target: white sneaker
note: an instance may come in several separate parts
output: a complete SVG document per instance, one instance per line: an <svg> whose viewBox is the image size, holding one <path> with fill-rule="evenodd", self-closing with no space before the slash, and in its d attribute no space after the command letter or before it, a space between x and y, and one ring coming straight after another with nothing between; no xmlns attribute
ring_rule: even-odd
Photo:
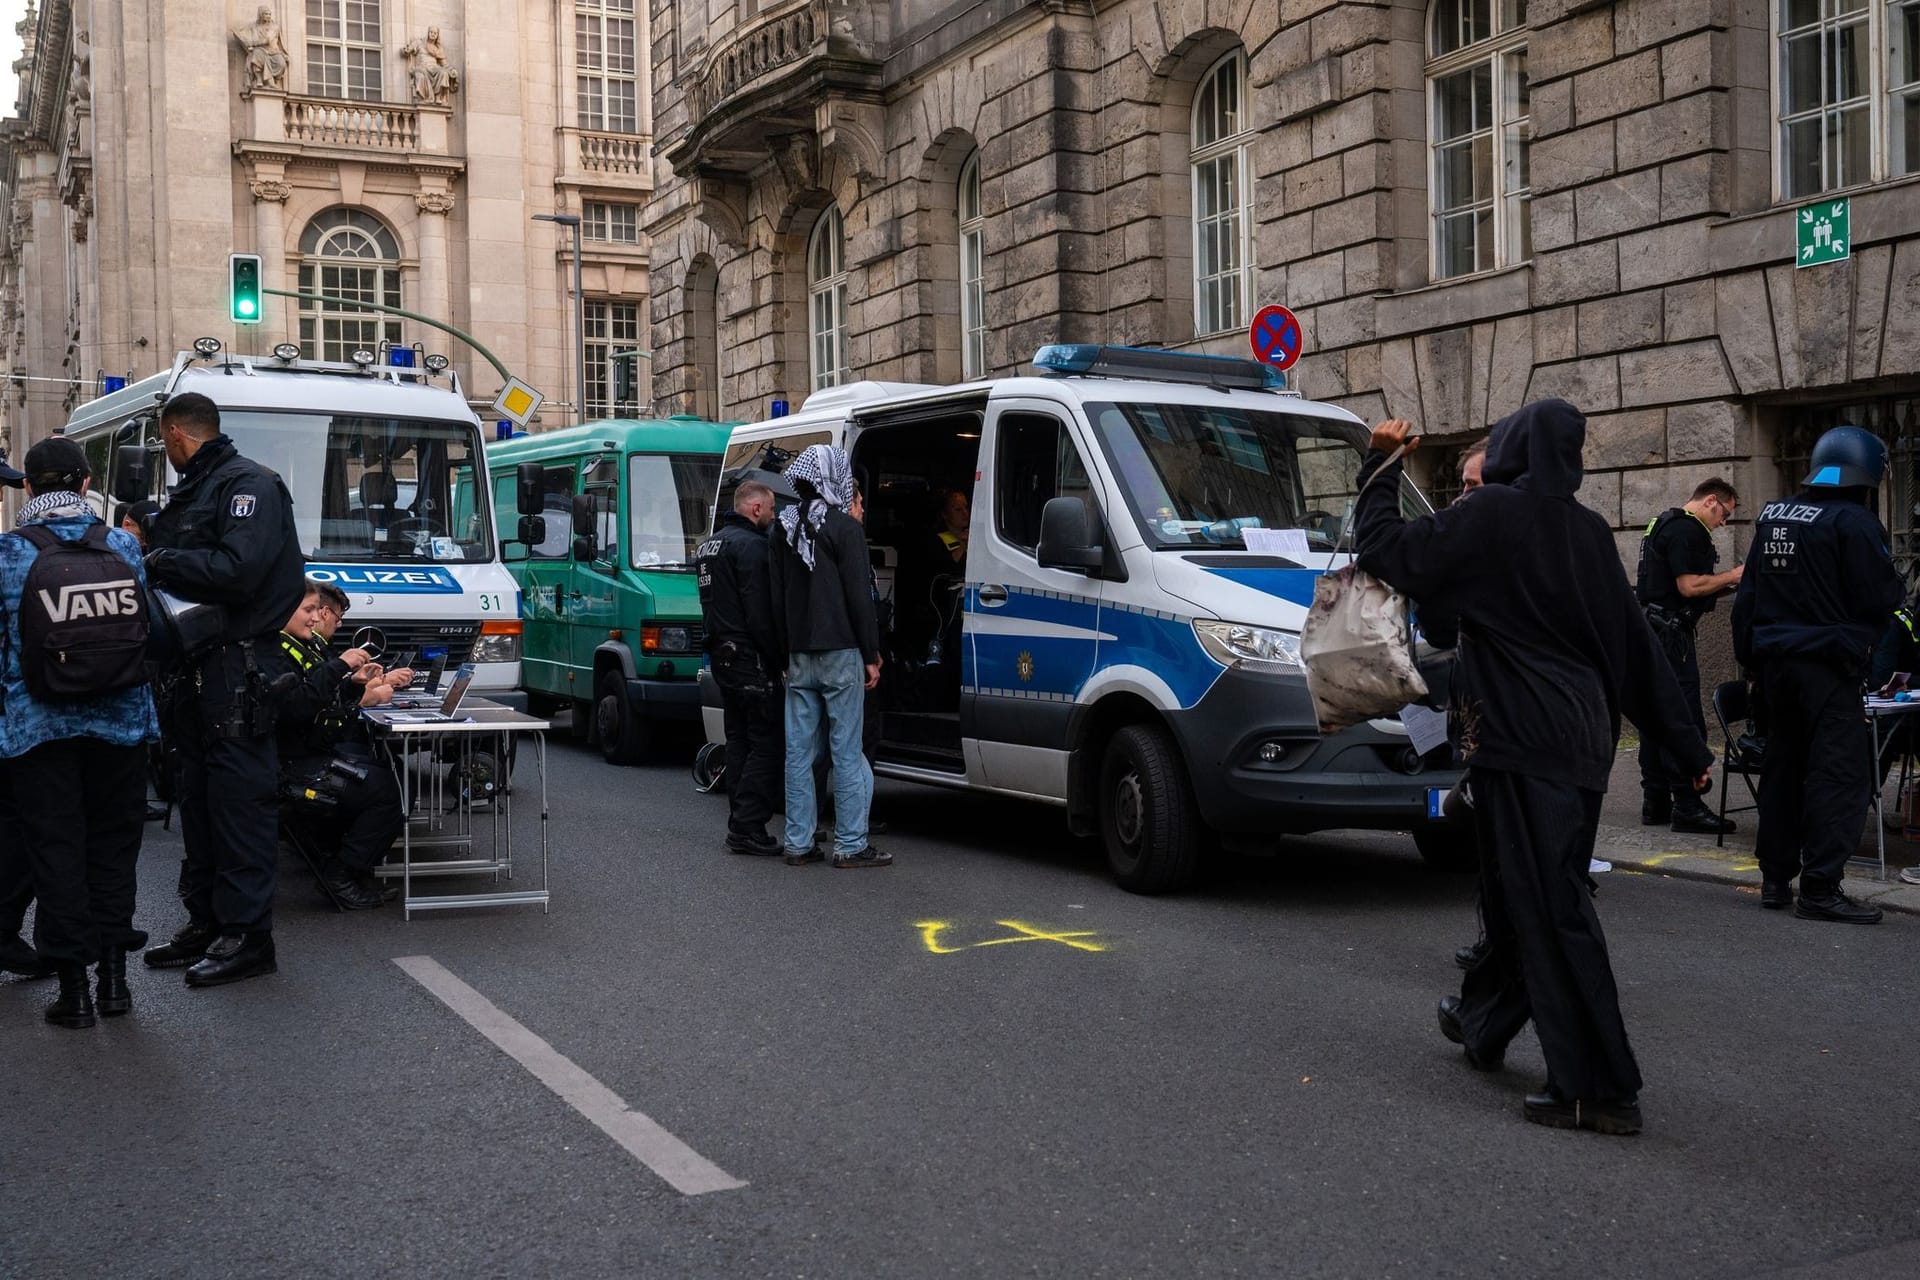
<svg viewBox="0 0 1920 1280"><path fill-rule="evenodd" d="M1899 880L1904 883L1912 885L1920 885L1920 864L1902 870L1899 874Z"/></svg>
<svg viewBox="0 0 1920 1280"><path fill-rule="evenodd" d="M1591 876L1609 872L1614 868L1611 862L1595 858L1590 860L1588 872Z"/></svg>

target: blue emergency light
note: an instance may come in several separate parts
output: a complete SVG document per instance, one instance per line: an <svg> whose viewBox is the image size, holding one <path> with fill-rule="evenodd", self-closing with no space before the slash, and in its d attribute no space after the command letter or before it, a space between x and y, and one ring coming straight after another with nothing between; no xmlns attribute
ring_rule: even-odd
<svg viewBox="0 0 1920 1280"><path fill-rule="evenodd" d="M1147 348L1093 344L1053 344L1039 349L1031 363L1044 373L1189 383L1233 390L1281 391L1287 386L1283 372L1255 361L1225 356Z"/></svg>

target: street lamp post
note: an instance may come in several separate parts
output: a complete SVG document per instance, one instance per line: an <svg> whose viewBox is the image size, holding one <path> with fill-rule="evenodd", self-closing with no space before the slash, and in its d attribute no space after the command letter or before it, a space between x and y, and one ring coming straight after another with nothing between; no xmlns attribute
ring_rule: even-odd
<svg viewBox="0 0 1920 1280"><path fill-rule="evenodd" d="M582 289L581 220L578 214L534 214L532 220L550 222L572 229L574 323L575 387L576 423L585 423L585 368L584 303Z"/></svg>

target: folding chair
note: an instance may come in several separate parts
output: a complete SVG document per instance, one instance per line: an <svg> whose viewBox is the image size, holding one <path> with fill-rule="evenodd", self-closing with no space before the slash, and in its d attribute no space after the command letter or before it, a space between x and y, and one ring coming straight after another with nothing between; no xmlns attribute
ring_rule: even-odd
<svg viewBox="0 0 1920 1280"><path fill-rule="evenodd" d="M1728 813L1758 810L1755 777L1761 771L1765 742L1750 732L1736 735L1732 727L1734 723L1750 721L1752 713L1750 691L1745 681L1728 681L1715 687L1711 701L1725 743L1720 798L1719 815L1723 822ZM1741 776L1749 793L1751 804L1730 809L1727 804L1731 775L1737 773ZM1724 847L1724 830L1716 837L1716 845Z"/></svg>

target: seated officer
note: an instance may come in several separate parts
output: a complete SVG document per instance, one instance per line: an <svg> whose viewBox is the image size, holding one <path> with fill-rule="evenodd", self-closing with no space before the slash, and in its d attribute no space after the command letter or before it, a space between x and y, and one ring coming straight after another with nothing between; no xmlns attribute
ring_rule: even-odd
<svg viewBox="0 0 1920 1280"><path fill-rule="evenodd" d="M373 873L402 832L404 821L400 789L389 767L372 754L357 709L390 703L395 688L404 688L414 677L410 669L384 673L365 650L355 648L329 658L326 650L349 604L339 588L309 580L307 593L279 635L268 678L280 700L278 727L283 799L282 820L319 835L335 846L323 854L319 872L323 885L341 906L352 911L377 906L386 899Z"/></svg>

